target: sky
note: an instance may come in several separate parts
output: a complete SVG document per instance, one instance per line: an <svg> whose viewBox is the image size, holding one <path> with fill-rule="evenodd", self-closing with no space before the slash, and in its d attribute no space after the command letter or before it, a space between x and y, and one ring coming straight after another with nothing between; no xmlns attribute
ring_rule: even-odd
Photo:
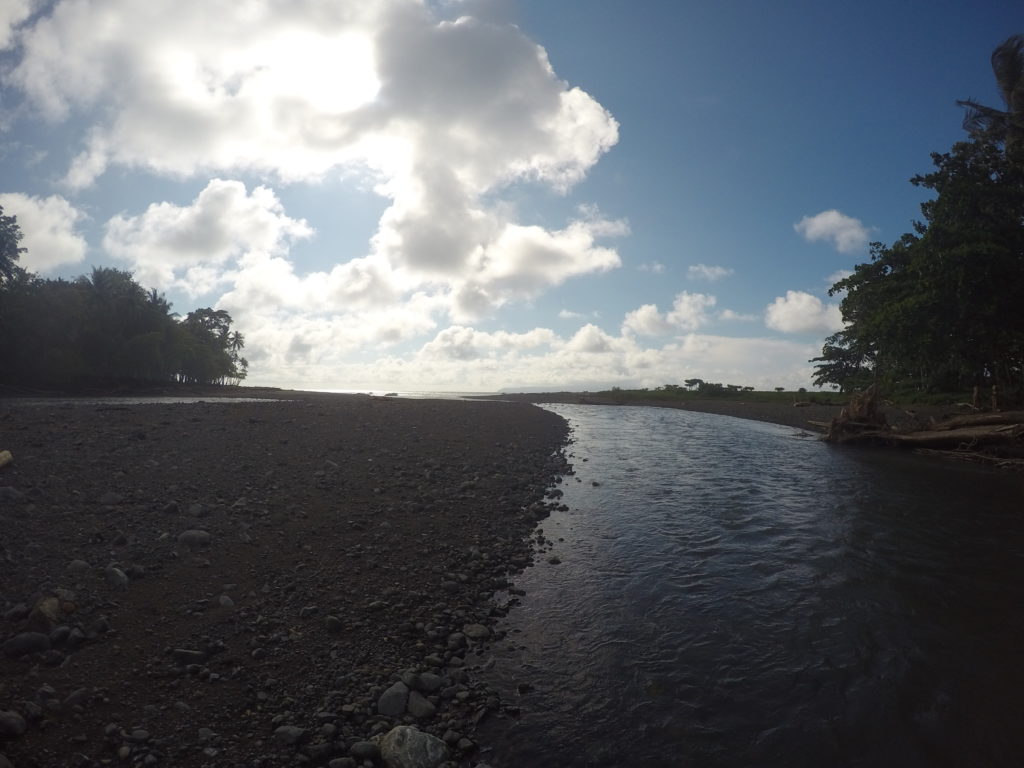
<svg viewBox="0 0 1024 768"><path fill-rule="evenodd" d="M43 277L72 279L100 266L130 270L144 287L159 289L182 315L200 306L227 309L245 340L250 384L313 389L476 391L653 387L690 378L763 388L811 386L814 355L843 322L832 283L869 258L869 241L891 243L911 229L926 193L908 180L932 168L930 157L964 138L959 98L1000 105L989 62L992 48L1024 27L1020 0L867 0L859 3L771 0L0 0L0 203L24 233L22 265Z"/></svg>

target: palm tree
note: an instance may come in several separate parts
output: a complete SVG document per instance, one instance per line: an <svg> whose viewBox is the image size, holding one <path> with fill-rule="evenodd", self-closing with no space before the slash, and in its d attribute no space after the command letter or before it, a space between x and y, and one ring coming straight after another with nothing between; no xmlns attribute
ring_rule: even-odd
<svg viewBox="0 0 1024 768"><path fill-rule="evenodd" d="M964 120L964 128L975 138L991 138L1003 142L1006 155L1011 162L1024 165L1024 35L1017 34L1010 37L995 49L991 58L992 66L996 81L1006 108L1003 110L983 105L971 99L957 101L958 105L965 107L967 111Z"/></svg>

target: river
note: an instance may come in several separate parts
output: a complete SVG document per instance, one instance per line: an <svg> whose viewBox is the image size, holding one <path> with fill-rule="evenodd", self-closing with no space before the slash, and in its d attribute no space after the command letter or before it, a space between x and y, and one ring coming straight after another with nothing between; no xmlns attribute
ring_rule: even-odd
<svg viewBox="0 0 1024 768"><path fill-rule="evenodd" d="M527 593L502 626L508 638L493 644L486 677L521 714L485 720L480 739L494 749L482 757L495 768L518 766L1019 766L1024 754L1024 477L890 451L836 448L793 428L671 409L552 405L574 428L568 452L577 473L560 484L568 511L555 513L539 526L550 545L516 582Z"/></svg>

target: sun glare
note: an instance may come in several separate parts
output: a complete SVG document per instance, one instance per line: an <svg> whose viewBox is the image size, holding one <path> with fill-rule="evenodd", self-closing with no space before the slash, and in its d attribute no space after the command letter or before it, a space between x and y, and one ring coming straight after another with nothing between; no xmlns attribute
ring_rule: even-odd
<svg viewBox="0 0 1024 768"><path fill-rule="evenodd" d="M353 34L330 37L294 32L284 33L259 52L268 89L277 94L287 94L307 102L319 112L348 112L374 100L381 86L376 71L373 46L366 38Z"/></svg>

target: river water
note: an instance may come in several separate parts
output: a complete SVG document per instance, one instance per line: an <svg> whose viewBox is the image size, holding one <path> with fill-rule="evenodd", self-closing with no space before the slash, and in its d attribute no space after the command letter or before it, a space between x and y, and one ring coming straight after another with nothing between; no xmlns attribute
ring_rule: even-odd
<svg viewBox="0 0 1024 768"><path fill-rule="evenodd" d="M577 472L560 486L568 509L542 521L543 536L554 544L516 582L527 593L503 625L509 637L493 645L486 677L522 714L493 719L482 726L481 741L494 749L483 756L495 768L518 766L1024 766L1024 477L895 452L835 448L792 428L678 410L551 405L572 424L571 460Z"/></svg>

